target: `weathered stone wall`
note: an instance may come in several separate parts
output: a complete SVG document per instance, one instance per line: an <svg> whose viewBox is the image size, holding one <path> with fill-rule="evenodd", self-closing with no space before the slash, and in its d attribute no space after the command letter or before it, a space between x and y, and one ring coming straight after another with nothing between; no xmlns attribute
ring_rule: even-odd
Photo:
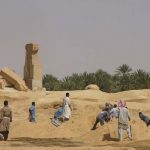
<svg viewBox="0 0 150 150"><path fill-rule="evenodd" d="M25 49L26 47L26 54L24 70L24 79L26 84L31 90L36 89L42 89L42 68L41 63L39 57L39 46L36 44L29 43L31 44L26 44Z"/></svg>

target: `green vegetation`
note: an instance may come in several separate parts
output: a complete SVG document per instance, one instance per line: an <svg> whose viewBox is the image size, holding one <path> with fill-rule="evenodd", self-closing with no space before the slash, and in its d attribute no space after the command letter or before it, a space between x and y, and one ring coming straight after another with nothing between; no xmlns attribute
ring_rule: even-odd
<svg viewBox="0 0 150 150"><path fill-rule="evenodd" d="M86 73L88 72L80 73L74 73L70 76L67 76L60 80L52 75L47 75L49 74L44 75L43 80L43 86L48 90L54 91L55 90L81 90L85 89L86 86L90 84L95 84L99 86L100 88L100 90L107 92L116 92L129 90L140 89L149 89L150 87L150 73L143 71L145 70L138 69L137 71L133 71L131 67L126 64L122 64L124 65L119 66L116 71L114 75L112 75L102 70L99 70L94 73Z"/></svg>

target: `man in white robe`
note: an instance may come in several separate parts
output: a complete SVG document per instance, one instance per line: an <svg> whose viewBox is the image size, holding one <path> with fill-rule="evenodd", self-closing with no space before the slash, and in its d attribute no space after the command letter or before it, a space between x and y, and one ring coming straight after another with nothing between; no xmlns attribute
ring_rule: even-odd
<svg viewBox="0 0 150 150"><path fill-rule="evenodd" d="M66 96L63 101L64 112L63 113L63 121L68 120L69 120L69 119L71 116L71 110L72 110L70 102L69 93L66 93Z"/></svg>

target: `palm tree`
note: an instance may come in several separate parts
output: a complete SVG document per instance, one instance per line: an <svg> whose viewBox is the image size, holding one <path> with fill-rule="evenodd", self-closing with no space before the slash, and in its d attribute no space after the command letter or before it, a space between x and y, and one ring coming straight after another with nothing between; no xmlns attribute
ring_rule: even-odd
<svg viewBox="0 0 150 150"><path fill-rule="evenodd" d="M90 73L84 72L83 74L82 72L82 77L84 85L84 89L87 85L91 84L95 84L96 80L95 79L95 74L94 73Z"/></svg>
<svg viewBox="0 0 150 150"><path fill-rule="evenodd" d="M130 89L131 79L131 74L132 68L126 64L122 64L124 65L119 66L117 70L117 74L114 76L118 76L119 82L118 86L119 86L121 91L128 90Z"/></svg>
<svg viewBox="0 0 150 150"><path fill-rule="evenodd" d="M112 76L112 89L111 87L112 91L113 92L119 92L120 90L120 76L119 76L116 74Z"/></svg>
<svg viewBox="0 0 150 150"><path fill-rule="evenodd" d="M132 68L126 64L124 64L120 66L117 68L117 74L121 76L125 75L130 74L130 73L132 70Z"/></svg>
<svg viewBox="0 0 150 150"><path fill-rule="evenodd" d="M101 70L99 70L95 72L95 77L96 83L100 88L100 90L107 92L109 92L111 90L112 80L111 75L104 71L100 69Z"/></svg>
<svg viewBox="0 0 150 150"><path fill-rule="evenodd" d="M70 76L66 76L62 81L61 89L62 88L64 90L71 90L72 88L72 84Z"/></svg>
<svg viewBox="0 0 150 150"><path fill-rule="evenodd" d="M134 80L134 85L135 89L146 89L150 88L150 74L142 70L143 69L139 69L135 72L134 72L133 76Z"/></svg>
<svg viewBox="0 0 150 150"><path fill-rule="evenodd" d="M48 89L49 91L52 90L58 90L59 88L59 80L55 77L52 75L47 75L47 74L43 76L43 87L45 87L47 91Z"/></svg>
<svg viewBox="0 0 150 150"><path fill-rule="evenodd" d="M72 89L79 90L83 89L84 87L84 81L82 75L82 74L73 73L71 77L70 78L72 82Z"/></svg>

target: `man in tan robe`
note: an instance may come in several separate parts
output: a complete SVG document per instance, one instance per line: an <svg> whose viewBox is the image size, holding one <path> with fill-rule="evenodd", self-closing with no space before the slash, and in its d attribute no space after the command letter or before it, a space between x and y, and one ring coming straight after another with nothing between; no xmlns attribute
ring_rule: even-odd
<svg viewBox="0 0 150 150"><path fill-rule="evenodd" d="M122 131L125 130L127 131L128 137L131 141L132 140L131 129L129 126L129 122L131 119L129 111L126 106L126 105L125 101L121 100L120 100L118 104L119 108L118 123L118 129L119 141L122 141Z"/></svg>
<svg viewBox="0 0 150 150"><path fill-rule="evenodd" d="M8 101L4 101L4 106L0 111L0 134L4 136L3 137L2 139L4 139L6 141L8 137L9 131L10 122L12 122L12 112L9 106L8 105Z"/></svg>

